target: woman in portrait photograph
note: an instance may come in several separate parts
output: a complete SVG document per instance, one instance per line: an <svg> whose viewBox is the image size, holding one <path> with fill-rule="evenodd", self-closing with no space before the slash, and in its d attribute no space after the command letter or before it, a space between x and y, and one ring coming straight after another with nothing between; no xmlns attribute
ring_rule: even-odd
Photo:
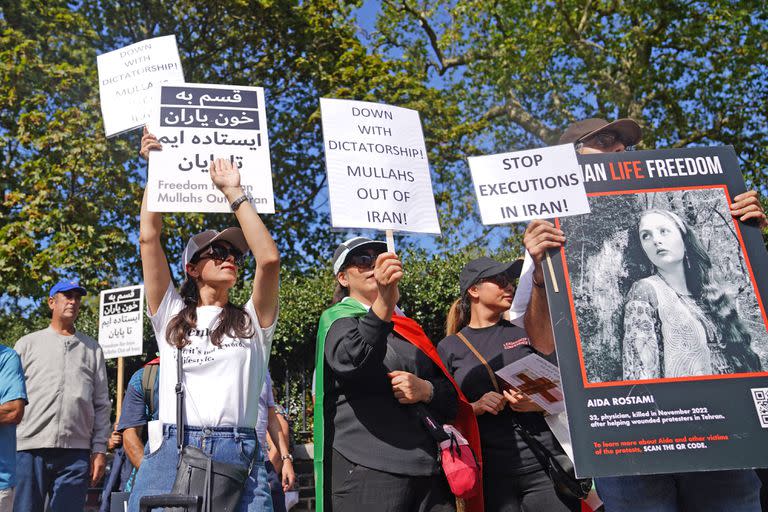
<svg viewBox="0 0 768 512"><path fill-rule="evenodd" d="M662 209L651 209L642 212L636 229L630 231L627 252L627 259L630 276L639 271L640 278L633 283L625 301L622 346L624 380L634 380L762 371L759 359L750 346L751 336L738 315L735 301L715 278L711 259L689 226L673 211Z"/></svg>

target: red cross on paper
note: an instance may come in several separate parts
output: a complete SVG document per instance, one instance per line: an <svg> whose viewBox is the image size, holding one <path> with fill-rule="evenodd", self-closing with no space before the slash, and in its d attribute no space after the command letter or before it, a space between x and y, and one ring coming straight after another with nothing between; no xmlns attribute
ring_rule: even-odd
<svg viewBox="0 0 768 512"><path fill-rule="evenodd" d="M522 392L528 395L537 394L541 394L548 402L553 403L559 400L547 391L551 389L557 388L557 385L549 379L542 377L534 380L524 373L519 373L517 377L525 383L517 387Z"/></svg>

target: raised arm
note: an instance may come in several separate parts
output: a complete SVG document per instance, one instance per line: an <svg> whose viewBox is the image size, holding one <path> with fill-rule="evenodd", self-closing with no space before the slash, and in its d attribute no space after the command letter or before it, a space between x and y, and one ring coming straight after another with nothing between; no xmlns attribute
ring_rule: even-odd
<svg viewBox="0 0 768 512"><path fill-rule="evenodd" d="M153 314L157 312L163 297L171 281L171 277L165 253L161 243L162 217L160 213L148 211L147 206L148 197L145 189L141 207L140 222L140 233L139 237L145 294L149 310ZM160 150L161 146L154 135L149 134L145 126L140 151L141 156L148 160L150 150Z"/></svg>
<svg viewBox="0 0 768 512"><path fill-rule="evenodd" d="M544 283L544 277L542 262L548 249L561 247L565 240L563 233L550 222L541 220L534 220L528 226L524 235L524 245L534 261L534 272L532 277L533 283L530 300L526 311L524 321L525 329L528 334L534 348L543 354L551 354L555 349L554 339Z"/></svg>
<svg viewBox="0 0 768 512"><path fill-rule="evenodd" d="M240 204L235 213L248 245L254 257L256 264L256 268L254 277L252 298L255 309L262 327L266 327L273 324L277 316L279 285L280 257L275 242L250 201L245 201ZM225 196L230 205L245 194L241 186L239 170L229 160L217 159L211 164L210 171L211 178L214 184Z"/></svg>

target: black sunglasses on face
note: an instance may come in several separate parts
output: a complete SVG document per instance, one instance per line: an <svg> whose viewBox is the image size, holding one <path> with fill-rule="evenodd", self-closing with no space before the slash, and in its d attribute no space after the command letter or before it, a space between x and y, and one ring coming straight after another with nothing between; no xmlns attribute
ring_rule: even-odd
<svg viewBox="0 0 768 512"><path fill-rule="evenodd" d="M606 149L614 146L617 142L621 142L624 146L628 145L624 142L619 134L612 132L602 132L604 133L599 133L583 141L584 144L595 148Z"/></svg>
<svg viewBox="0 0 768 512"><path fill-rule="evenodd" d="M374 268L376 260L379 254L377 253L363 253L357 254L350 255L346 263L345 268L353 266L360 270L369 270Z"/></svg>
<svg viewBox="0 0 768 512"><path fill-rule="evenodd" d="M197 261L204 259L209 258L215 261L220 262L226 261L232 255L235 265L240 266L244 263L245 255L233 247L225 245L211 245L206 251L198 255Z"/></svg>
<svg viewBox="0 0 768 512"><path fill-rule="evenodd" d="M514 285L514 278L505 273L497 274L496 275L481 279L479 283L488 282L492 283L496 285L500 288L507 288L510 284Z"/></svg>

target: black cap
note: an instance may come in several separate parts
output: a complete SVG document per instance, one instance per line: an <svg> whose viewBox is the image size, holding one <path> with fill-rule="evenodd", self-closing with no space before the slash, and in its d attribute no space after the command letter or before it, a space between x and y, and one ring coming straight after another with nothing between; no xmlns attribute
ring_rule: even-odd
<svg viewBox="0 0 768 512"><path fill-rule="evenodd" d="M385 242L373 240L363 237L354 237L340 244L335 251L333 257L333 269L334 275L337 275L344 265L351 252L356 249L366 246L372 247L382 253L387 251L387 246Z"/></svg>
<svg viewBox="0 0 768 512"><path fill-rule="evenodd" d="M629 118L619 119L610 123L606 120L598 118L591 118L571 123L559 139L559 144L574 143L580 142L597 134L603 132L614 132L619 134L625 146L633 146L640 142L642 135L642 131L637 122Z"/></svg>
<svg viewBox="0 0 768 512"><path fill-rule="evenodd" d="M467 289L482 279L504 273L508 273L513 278L519 278L523 263L523 259L518 259L512 262L501 263L487 257L480 257L469 262L464 266L460 274L459 278L461 294L463 295Z"/></svg>

